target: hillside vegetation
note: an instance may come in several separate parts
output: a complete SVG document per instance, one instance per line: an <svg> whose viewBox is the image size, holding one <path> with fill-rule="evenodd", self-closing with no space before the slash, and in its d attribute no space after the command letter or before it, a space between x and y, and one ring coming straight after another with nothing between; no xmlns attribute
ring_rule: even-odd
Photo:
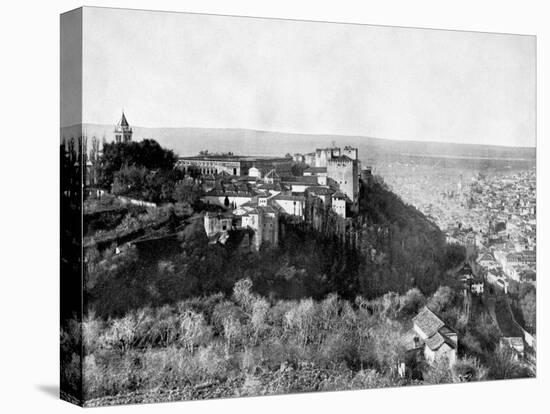
<svg viewBox="0 0 550 414"><path fill-rule="evenodd" d="M184 300L171 305L139 308L117 318L99 319L92 313L82 322L84 359L84 394L90 405L178 399L222 397L385 387L401 385L432 384L463 381L467 372L470 381L494 378L512 378L526 375L509 355L495 350L491 335L495 335L490 316L482 314L475 323L480 332L471 330L461 314L461 299L449 288L440 289L428 299L416 288L403 295L390 293L371 301L359 296L352 303L332 294L319 301L311 299L273 301L254 293L249 278L236 282L230 296L218 294ZM451 321L467 339L461 350L461 356L452 370L445 364L433 366L419 365L405 376L398 375L398 364L408 358L401 337L410 326L410 320L426 302ZM67 348L78 346L70 341L76 337L67 333L62 338Z"/></svg>

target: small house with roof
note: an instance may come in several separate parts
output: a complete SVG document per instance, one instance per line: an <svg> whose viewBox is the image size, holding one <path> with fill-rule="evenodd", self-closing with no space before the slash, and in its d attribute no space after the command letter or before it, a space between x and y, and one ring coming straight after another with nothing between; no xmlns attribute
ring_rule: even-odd
<svg viewBox="0 0 550 414"><path fill-rule="evenodd" d="M421 310L413 319L413 327L405 337L411 339L407 345L408 350L421 350L426 361L430 364L446 359L451 366L456 362L458 341L457 333L448 327L435 313L425 306Z"/></svg>

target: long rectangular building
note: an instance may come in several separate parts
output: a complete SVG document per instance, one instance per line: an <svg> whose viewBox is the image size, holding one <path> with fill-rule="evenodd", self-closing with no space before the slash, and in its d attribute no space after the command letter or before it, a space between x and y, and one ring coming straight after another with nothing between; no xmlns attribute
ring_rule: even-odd
<svg viewBox="0 0 550 414"><path fill-rule="evenodd" d="M230 154L223 154L219 155L215 154L205 154L196 156L184 157L180 157L175 166L186 171L195 169L202 174L220 174L224 173L237 176L242 175L247 175L250 168L255 167L263 170L270 169L274 169L281 172L289 170L293 159L277 157L251 156L242 156Z"/></svg>

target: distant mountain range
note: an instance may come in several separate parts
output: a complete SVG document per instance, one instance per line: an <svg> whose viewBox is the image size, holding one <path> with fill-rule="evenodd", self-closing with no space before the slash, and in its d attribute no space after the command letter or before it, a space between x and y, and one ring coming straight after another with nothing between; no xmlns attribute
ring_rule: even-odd
<svg viewBox="0 0 550 414"><path fill-rule="evenodd" d="M405 141L359 136L327 135L301 134L241 129L195 128L190 127L180 128L152 128L135 126L133 140L141 140L147 138L154 139L163 146L182 156L196 155L201 150L212 152L233 152L234 154L279 156L288 154L313 152L316 148L329 147L333 142L338 146L350 145L359 148L360 158L365 161L402 155L479 159L535 160L536 149L531 147L512 147L485 145L447 143L435 142ZM89 139L93 136L100 138L105 137L109 141L113 140L113 125L91 124L83 124L83 131ZM78 126L62 128L62 135L75 136L79 134Z"/></svg>

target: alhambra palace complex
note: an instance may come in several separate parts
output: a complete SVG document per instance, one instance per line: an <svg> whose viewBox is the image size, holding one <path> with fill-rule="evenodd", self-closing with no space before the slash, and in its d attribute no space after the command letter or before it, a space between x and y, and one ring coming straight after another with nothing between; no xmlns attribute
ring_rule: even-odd
<svg viewBox="0 0 550 414"><path fill-rule="evenodd" d="M296 154L291 158L244 156L229 154L203 155L179 158L177 167L188 171L194 170L200 174L206 193L203 198L204 202L222 207L227 211L223 213L207 213L204 218L204 226L207 234L213 243L223 242L227 239L229 230L250 230L250 245L257 250L265 241L277 246L279 234L279 218L282 213L305 220L306 203L311 202L320 203L344 219L355 209L359 194L360 165L357 148L348 147L340 148L334 146L329 148L318 149L312 154ZM292 165L298 163L308 166L299 177L291 172ZM366 169L363 174L370 174L370 170Z"/></svg>
<svg viewBox="0 0 550 414"><path fill-rule="evenodd" d="M177 166L187 171L194 170L199 172L203 180L203 187L206 191L202 201L225 208L225 213L207 213L204 218L204 226L207 234L213 243L226 241L229 230L250 229L250 245L257 250L265 241L277 246L279 233L279 218L282 213L305 220L306 202L316 202L328 207L339 216L345 219L349 211L353 211L358 200L359 192L360 164L357 148L346 147L342 150L337 147L317 149L313 154L295 154L293 159L285 158L242 156L230 154L181 157L178 161ZM308 165L301 176L292 175L291 168L296 162Z"/></svg>

